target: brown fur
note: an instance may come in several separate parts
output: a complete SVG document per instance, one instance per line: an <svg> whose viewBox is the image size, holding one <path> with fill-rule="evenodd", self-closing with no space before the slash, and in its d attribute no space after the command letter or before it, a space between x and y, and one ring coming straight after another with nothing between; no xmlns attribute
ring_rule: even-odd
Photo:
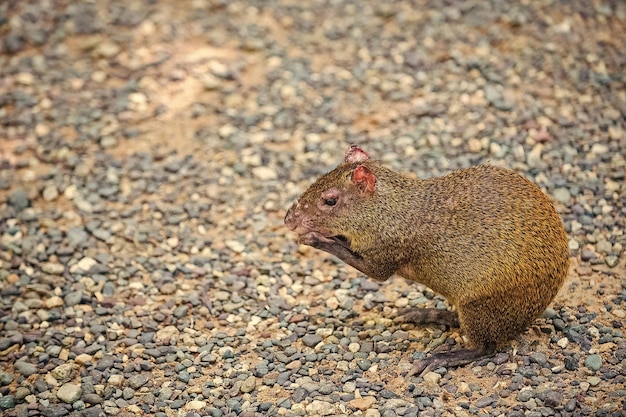
<svg viewBox="0 0 626 417"><path fill-rule="evenodd" d="M548 198L537 186L513 171L499 167L483 165L457 171L443 177L420 180L411 179L384 167L375 161L367 159L359 162L345 162L315 182L288 212L285 221L288 226L300 234L302 242L334 254L374 279L385 280L395 273L406 278L423 284L446 297L456 307L461 328L475 347L486 350L521 333L540 315L553 299L565 280L569 262L566 235L561 221ZM374 173L375 183L372 191L364 191L355 185L352 174L359 165ZM329 207L319 198L329 191L340 198L335 206ZM318 239L319 235L326 237L344 236L349 244L340 245ZM306 234L313 231L318 235Z"/></svg>

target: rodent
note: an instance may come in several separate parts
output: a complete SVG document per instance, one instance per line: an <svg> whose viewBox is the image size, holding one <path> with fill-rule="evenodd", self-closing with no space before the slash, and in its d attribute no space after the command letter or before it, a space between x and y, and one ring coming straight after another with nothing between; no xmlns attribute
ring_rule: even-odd
<svg viewBox="0 0 626 417"><path fill-rule="evenodd" d="M346 152L344 160L339 166L313 183L285 214L285 225L298 234L300 242L333 254L375 280L383 281L395 274L425 285L446 298L457 310L411 309L401 313L403 321L423 324L436 323L460 328L470 342L470 347L434 354L415 363L410 374L423 373L442 365L458 366L495 353L498 345L524 332L552 301L566 278L569 262L567 238L562 222L548 197L533 183L512 170L486 164L455 171L445 176L427 179L412 179L383 166L354 144Z"/></svg>

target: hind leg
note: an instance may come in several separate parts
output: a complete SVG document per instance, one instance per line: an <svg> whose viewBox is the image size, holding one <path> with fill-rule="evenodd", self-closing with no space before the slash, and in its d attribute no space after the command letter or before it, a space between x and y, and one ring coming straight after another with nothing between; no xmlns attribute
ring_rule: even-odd
<svg viewBox="0 0 626 417"><path fill-rule="evenodd" d="M458 306L458 317L461 329L468 338L472 347L434 354L429 357L415 363L408 375L422 374L441 366L453 367L469 363L486 356L492 355L496 351L497 343L508 340L524 331L532 322L538 314L535 306L529 308L527 304L527 297L517 297L507 294L480 298Z"/></svg>

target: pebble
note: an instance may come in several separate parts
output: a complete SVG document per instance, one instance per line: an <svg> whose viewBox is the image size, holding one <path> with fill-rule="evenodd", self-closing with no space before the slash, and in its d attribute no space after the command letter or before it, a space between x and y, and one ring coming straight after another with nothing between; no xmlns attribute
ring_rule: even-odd
<svg viewBox="0 0 626 417"><path fill-rule="evenodd" d="M1 397L0 398L0 410L6 410L13 409L15 406L15 400L14 396L10 395L6 395Z"/></svg>
<svg viewBox="0 0 626 417"><path fill-rule="evenodd" d="M323 339L322 336L315 334L308 334L304 336L303 335L302 342L303 344L308 347L314 347L318 344L322 342Z"/></svg>
<svg viewBox="0 0 626 417"><path fill-rule="evenodd" d="M81 386L76 384L70 383L66 383L59 388L57 392L57 398L64 402L69 404L73 403L79 399L82 393Z"/></svg>
<svg viewBox="0 0 626 417"><path fill-rule="evenodd" d="M146 384L148 380L147 376L143 374L139 374L131 376L128 380L127 379L128 384L132 389L136 390L140 388Z"/></svg>
<svg viewBox="0 0 626 417"><path fill-rule="evenodd" d="M557 201L563 204L567 204L570 200L571 198L571 194L569 190L565 188L557 188L552 191L552 197Z"/></svg>
<svg viewBox="0 0 626 417"><path fill-rule="evenodd" d="M308 415L314 415L325 416L330 415L335 413L335 407L333 404L326 401L317 400L313 400L311 403L306 406L306 411Z"/></svg>
<svg viewBox="0 0 626 417"><path fill-rule="evenodd" d="M425 384L433 386L437 386L439 383L442 377L439 373L437 373L430 371L432 372L428 372L423 376L424 382Z"/></svg>
<svg viewBox="0 0 626 417"><path fill-rule="evenodd" d="M42 190L42 195L45 201L53 201L57 199L59 195L58 189L53 185L48 185Z"/></svg>
<svg viewBox="0 0 626 417"><path fill-rule="evenodd" d="M11 373L0 371L0 386L4 386L8 385L13 381L14 377Z"/></svg>
<svg viewBox="0 0 626 417"><path fill-rule="evenodd" d="M225 242L226 246L232 250L232 251L240 253L244 251L246 247L245 246L244 244L238 241L234 240L229 240Z"/></svg>
<svg viewBox="0 0 626 417"><path fill-rule="evenodd" d="M45 308L50 309L54 308L61 307L64 305L64 301L61 297L57 296L53 296L44 300L43 304Z"/></svg>
<svg viewBox="0 0 626 417"><path fill-rule="evenodd" d="M242 393L248 393L252 392L255 388L256 384L256 379L255 377L251 375L242 382L240 389Z"/></svg>
<svg viewBox="0 0 626 417"><path fill-rule="evenodd" d="M94 259L90 257L83 257L76 265L79 270L83 272L89 272L96 264L97 266L97 261Z"/></svg>
<svg viewBox="0 0 626 417"><path fill-rule="evenodd" d="M26 377L28 377L34 374L38 373L38 368L34 365L30 363L23 361L17 361L14 365L15 371L22 375Z"/></svg>
<svg viewBox="0 0 626 417"><path fill-rule="evenodd" d="M586 357L583 364L586 367L592 371L598 371L602 365L602 360L600 356L596 354L593 354Z"/></svg>
<svg viewBox="0 0 626 417"><path fill-rule="evenodd" d="M353 408L359 410L363 411L368 409L372 407L376 402L376 398L371 396L367 396L369 397L356 398L348 402L348 405Z"/></svg>

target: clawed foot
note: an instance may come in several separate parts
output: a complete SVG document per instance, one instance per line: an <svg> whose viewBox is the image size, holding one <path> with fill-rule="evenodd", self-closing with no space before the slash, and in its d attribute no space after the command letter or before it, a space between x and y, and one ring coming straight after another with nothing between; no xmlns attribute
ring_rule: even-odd
<svg viewBox="0 0 626 417"><path fill-rule="evenodd" d="M467 364L488 355L493 354L495 350L495 346L490 346L480 349L461 349L448 352L436 353L427 358L416 361L406 377L411 377L417 375L421 376L441 366L454 367Z"/></svg>
<svg viewBox="0 0 626 417"><path fill-rule="evenodd" d="M432 308L408 308L399 310L398 315L394 320L395 322L400 323L429 324L441 324L450 327L458 328L460 324L459 325L458 313L450 311Z"/></svg>

